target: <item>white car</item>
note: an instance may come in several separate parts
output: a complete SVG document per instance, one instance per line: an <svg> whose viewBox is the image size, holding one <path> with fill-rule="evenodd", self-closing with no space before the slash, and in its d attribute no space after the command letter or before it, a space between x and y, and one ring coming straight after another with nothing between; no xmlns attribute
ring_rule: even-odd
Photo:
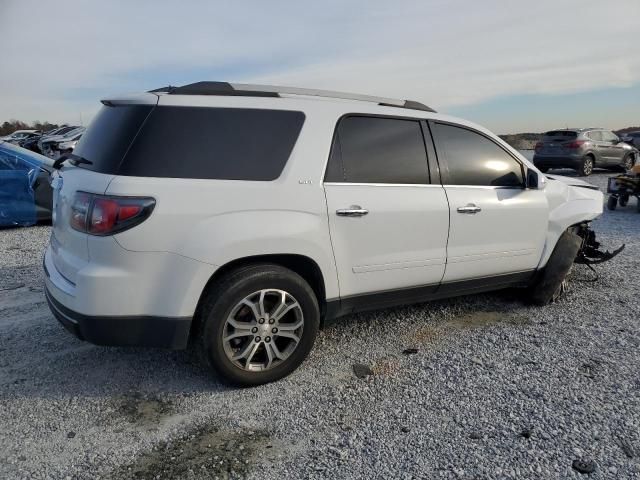
<svg viewBox="0 0 640 480"><path fill-rule="evenodd" d="M318 329L340 316L359 311L509 287L526 287L533 301L543 304L555 298L572 263L598 247L588 223L603 212L603 195L597 188L577 179L546 176L494 134L467 121L444 115L416 102L293 88L203 82L108 99L67 160L58 162L54 178L53 232L45 254L46 294L52 312L63 325L81 339L100 345L136 345L182 349L192 342L224 380L252 386L282 378L301 364L311 349Z"/></svg>
<svg viewBox="0 0 640 480"><path fill-rule="evenodd" d="M30 137L38 135L41 133L39 130L35 130L31 129L32 130L19 130L15 131L9 135L1 137L0 136L0 140L5 141L11 143L17 143Z"/></svg>

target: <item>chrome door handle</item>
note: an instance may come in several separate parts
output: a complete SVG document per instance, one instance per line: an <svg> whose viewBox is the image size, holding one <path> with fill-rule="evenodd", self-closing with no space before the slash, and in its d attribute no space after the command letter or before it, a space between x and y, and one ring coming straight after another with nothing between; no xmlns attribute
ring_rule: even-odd
<svg viewBox="0 0 640 480"><path fill-rule="evenodd" d="M481 211L481 210L482 209L474 204L470 203L466 205L467 206L457 208L458 213L469 214L475 214Z"/></svg>
<svg viewBox="0 0 640 480"><path fill-rule="evenodd" d="M340 209L336 210L336 214L339 216L354 217L358 217L366 215L370 212L357 205L353 205L346 209Z"/></svg>

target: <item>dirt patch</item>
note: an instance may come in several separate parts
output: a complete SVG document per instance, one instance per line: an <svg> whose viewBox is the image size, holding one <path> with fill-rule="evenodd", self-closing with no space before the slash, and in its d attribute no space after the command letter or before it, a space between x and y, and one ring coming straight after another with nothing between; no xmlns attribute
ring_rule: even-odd
<svg viewBox="0 0 640 480"><path fill-rule="evenodd" d="M530 323L526 318L516 315L511 312L489 311L478 311L458 316L443 322L420 326L412 335L411 342L423 345L436 344L445 337L453 332L461 330L481 328L497 324L512 325L525 325Z"/></svg>
<svg viewBox="0 0 640 480"><path fill-rule="evenodd" d="M133 423L139 426L156 426L162 418L171 414L173 409L172 402L154 396L148 397L136 392L122 397L118 400L116 409L117 413L124 417L129 423Z"/></svg>
<svg viewBox="0 0 640 480"><path fill-rule="evenodd" d="M385 376L392 375L400 370L401 366L399 359L395 357L387 357L383 358L376 362L372 369L375 375L381 375Z"/></svg>
<svg viewBox="0 0 640 480"><path fill-rule="evenodd" d="M164 443L139 457L136 462L115 472L112 478L154 479L181 478L215 478L226 479L244 477L257 462L267 462L275 456L277 450L268 433L261 431L223 431L215 427L207 426L173 441Z"/></svg>

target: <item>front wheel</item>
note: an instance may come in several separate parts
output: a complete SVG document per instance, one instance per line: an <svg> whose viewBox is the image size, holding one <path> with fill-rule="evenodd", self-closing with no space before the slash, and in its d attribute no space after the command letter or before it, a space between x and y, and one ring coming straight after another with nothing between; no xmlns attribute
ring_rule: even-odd
<svg viewBox="0 0 640 480"><path fill-rule="evenodd" d="M209 366L230 383L245 386L259 385L280 379L294 371L304 360L312 349L319 326L320 318L317 298L309 285L302 277L290 270L273 264L261 264L238 269L226 275L211 287L198 312L198 320L202 326L198 345L201 355Z"/></svg>
<svg viewBox="0 0 640 480"><path fill-rule="evenodd" d="M565 286L565 280L573 264L582 243L582 238L571 229L564 232L560 237L546 265L534 282L529 288L529 297L532 303L539 305L546 305L558 299L563 291Z"/></svg>
<svg viewBox="0 0 640 480"><path fill-rule="evenodd" d="M585 155L587 156L583 157L581 166L578 169L578 174L581 176L589 176L593 171L594 165L594 161L592 156L590 155Z"/></svg>

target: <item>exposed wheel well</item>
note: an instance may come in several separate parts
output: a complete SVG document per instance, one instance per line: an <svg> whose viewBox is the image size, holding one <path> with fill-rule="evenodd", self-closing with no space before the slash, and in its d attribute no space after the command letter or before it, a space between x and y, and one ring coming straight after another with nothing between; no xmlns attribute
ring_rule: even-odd
<svg viewBox="0 0 640 480"><path fill-rule="evenodd" d="M586 157L591 157L593 164L595 167L596 161L596 155L592 152L588 152L588 153L583 156Z"/></svg>
<svg viewBox="0 0 640 480"><path fill-rule="evenodd" d="M292 254L271 254L246 257L234 260L218 268L208 281L201 295L191 328L191 338L199 331L199 318L198 311L202 300L215 281L233 270L250 265L262 263L269 263L279 265L295 272L307 281L315 294L320 308L321 319L324 319L326 307L326 299L324 278L321 269L315 261L308 257L302 255Z"/></svg>

